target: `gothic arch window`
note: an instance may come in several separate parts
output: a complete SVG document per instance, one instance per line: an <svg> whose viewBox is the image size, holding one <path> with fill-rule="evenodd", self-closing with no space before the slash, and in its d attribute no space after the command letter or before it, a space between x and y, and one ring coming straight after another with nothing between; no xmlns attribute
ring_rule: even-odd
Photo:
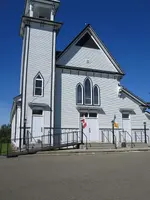
<svg viewBox="0 0 150 200"><path fill-rule="evenodd" d="M84 84L84 103L87 105L91 105L92 103L92 83L90 79L88 78L86 78Z"/></svg>
<svg viewBox="0 0 150 200"><path fill-rule="evenodd" d="M43 96L44 94L44 81L43 77L40 72L35 76L34 81L34 96Z"/></svg>
<svg viewBox="0 0 150 200"><path fill-rule="evenodd" d="M83 104L83 86L79 83L76 88L76 103L79 104Z"/></svg>
<svg viewBox="0 0 150 200"><path fill-rule="evenodd" d="M100 105L100 90L98 86L96 84L93 88L93 104L96 105Z"/></svg>

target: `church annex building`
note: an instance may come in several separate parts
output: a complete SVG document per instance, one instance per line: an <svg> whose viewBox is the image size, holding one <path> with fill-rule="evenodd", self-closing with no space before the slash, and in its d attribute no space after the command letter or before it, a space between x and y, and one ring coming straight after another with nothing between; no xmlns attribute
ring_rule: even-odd
<svg viewBox="0 0 150 200"><path fill-rule="evenodd" d="M34 145L39 144L55 146L59 143L65 145L66 141L71 143L72 140L78 143L85 143L85 139L88 144L114 144L119 148L124 141L126 144L149 143L150 113L145 110L149 107L146 102L122 86L120 82L124 77L124 73L119 65L110 53L91 26L87 25L62 52L57 51L56 42L57 35L61 29L62 23L56 22L55 19L60 2L59 0L26 0L25 10L21 22L20 34L23 40L20 82L20 95L14 98L11 113L11 139L13 144L18 148L23 148L26 144L27 137L29 143ZM81 129L81 121L84 117L87 125L83 130L83 136ZM68 133L67 138L64 133Z"/></svg>

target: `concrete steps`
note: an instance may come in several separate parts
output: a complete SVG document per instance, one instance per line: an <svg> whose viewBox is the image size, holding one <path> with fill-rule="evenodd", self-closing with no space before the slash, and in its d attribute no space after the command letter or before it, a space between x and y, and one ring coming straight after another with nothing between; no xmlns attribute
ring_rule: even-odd
<svg viewBox="0 0 150 200"><path fill-rule="evenodd" d="M135 142L132 144L133 149L134 148L148 148L149 145L145 143Z"/></svg>
<svg viewBox="0 0 150 200"><path fill-rule="evenodd" d="M88 149L115 149L115 145L110 143L88 143L87 146ZM84 145L81 145L81 149L85 149L86 147L85 143Z"/></svg>

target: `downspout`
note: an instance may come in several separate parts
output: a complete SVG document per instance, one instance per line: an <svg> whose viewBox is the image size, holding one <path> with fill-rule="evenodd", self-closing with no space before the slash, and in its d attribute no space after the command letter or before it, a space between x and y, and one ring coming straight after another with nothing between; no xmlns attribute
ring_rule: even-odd
<svg viewBox="0 0 150 200"><path fill-rule="evenodd" d="M28 60L29 48L30 33L30 29L29 27L29 32L26 32L25 39L24 53L23 60L23 72L22 79L21 94L21 107L20 122L20 134L19 147L21 150L22 136L22 128L24 120L22 120L23 116L23 107L24 109L24 118L25 120L26 110L26 91L27 75ZM25 83L25 89L24 96L23 95L24 85ZM25 82L24 79L24 74L26 73ZM27 58L26 55L26 48L28 48L27 50ZM27 60L26 66L25 65L25 60ZM24 97L24 106L23 103L23 97ZM26 67L26 71L25 72L25 67ZM26 46L28 45L28 47ZM27 43L28 41L28 44Z"/></svg>
<svg viewBox="0 0 150 200"><path fill-rule="evenodd" d="M54 57L54 30L55 30L53 26L52 39L52 61L51 76L51 87L50 102L50 135L51 135L52 121L52 114L53 110L52 105L52 99L53 97L52 98L53 90L52 92L53 88L53 77L54 69L53 71L54 65L54 59L53 61Z"/></svg>
<svg viewBox="0 0 150 200"><path fill-rule="evenodd" d="M23 103L22 104L23 96L23 86L24 78L24 74L25 68L24 70L25 57L25 53L27 38L27 34L25 34L24 43L24 45L23 52L24 50L23 55L23 59L22 66L23 64L22 69L22 74L21 79L22 77L21 84L21 104L20 119L20 130L19 143L19 147L21 150L21 136L22 138L21 133L22 128L21 130L22 126L22 117Z"/></svg>
<svg viewBox="0 0 150 200"><path fill-rule="evenodd" d="M28 71L29 54L29 48L30 38L30 34L31 30L29 25L28 27L29 27L28 42L27 56L26 71L25 86L25 92L24 107L24 129L23 142L25 139L25 132L26 130L25 131L26 126L25 122L26 118L26 100L27 86Z"/></svg>
<svg viewBox="0 0 150 200"><path fill-rule="evenodd" d="M16 102L15 115L15 140L16 140L16 136L17 126L17 109L18 107ZM15 142L16 142L16 141L15 141Z"/></svg>

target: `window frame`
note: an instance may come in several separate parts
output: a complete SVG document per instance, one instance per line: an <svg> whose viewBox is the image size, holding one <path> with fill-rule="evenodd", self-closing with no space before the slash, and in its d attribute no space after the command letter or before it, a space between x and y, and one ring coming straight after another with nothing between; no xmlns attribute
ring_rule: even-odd
<svg viewBox="0 0 150 200"><path fill-rule="evenodd" d="M86 112L82 111L80 112L78 113L80 113L80 117L81 119L85 117L87 119L98 119L98 112L94 112L84 111ZM96 116L89 116L92 114L96 114Z"/></svg>
<svg viewBox="0 0 150 200"><path fill-rule="evenodd" d="M98 117L98 113L96 112L89 112L89 116L88 115L89 119L93 118L91 119L97 119ZM96 116L90 116L91 115L93 114L96 114Z"/></svg>
<svg viewBox="0 0 150 200"><path fill-rule="evenodd" d="M39 72L35 77L33 83L33 96L38 97L43 97L44 95L44 79L41 73ZM42 86L41 87L37 87L36 85L36 81L38 81L38 80L42 82ZM34 94L36 93L36 89L41 89L41 95ZM42 79L37 78L39 75L41 78Z"/></svg>
<svg viewBox="0 0 150 200"><path fill-rule="evenodd" d="M78 83L76 87L76 104L79 105L83 105L83 85L80 83ZM79 85L81 88L82 98L82 102L80 103L78 103L78 89Z"/></svg>
<svg viewBox="0 0 150 200"><path fill-rule="evenodd" d="M96 83L93 87L93 105L95 106L99 106L100 104L100 89L98 85ZM97 88L98 92L98 104L95 104L94 100L95 100L94 92L95 86Z"/></svg>
<svg viewBox="0 0 150 200"><path fill-rule="evenodd" d="M130 120L130 113L122 113L122 120ZM128 115L128 118L123 117L123 115Z"/></svg>
<svg viewBox="0 0 150 200"><path fill-rule="evenodd" d="M92 81L89 77L86 77L84 81L84 105L93 105L93 92L92 85L93 87ZM86 89L85 84L88 79L90 83L91 97L91 103L86 103L86 96L85 87Z"/></svg>
<svg viewBox="0 0 150 200"><path fill-rule="evenodd" d="M43 109L34 108L33 110L32 108L32 116L43 116ZM42 113L37 113L38 111ZM35 112L36 112L36 113L35 114Z"/></svg>
<svg viewBox="0 0 150 200"><path fill-rule="evenodd" d="M36 3L33 7L33 17L36 18L50 20L50 15L51 9L49 7L45 7L44 5L44 7L41 5L36 5ZM47 14L45 16L42 14Z"/></svg>

